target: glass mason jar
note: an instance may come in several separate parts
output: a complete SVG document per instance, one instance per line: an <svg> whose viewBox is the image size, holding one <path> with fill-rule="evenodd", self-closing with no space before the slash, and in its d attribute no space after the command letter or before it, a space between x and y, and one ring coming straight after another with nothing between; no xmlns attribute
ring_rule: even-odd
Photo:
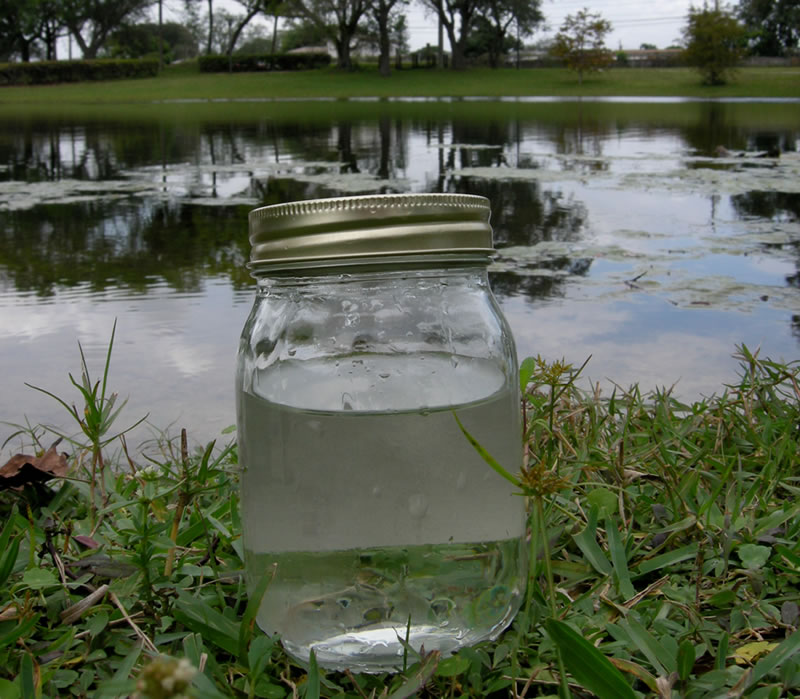
<svg viewBox="0 0 800 699"><path fill-rule="evenodd" d="M523 498L483 460L461 430L459 423L508 470L516 473L522 462L520 395L513 338L488 285L487 268L492 247L488 200L470 195L424 194L335 198L263 207L250 212L251 269L259 284L256 299L240 340L236 386L243 536L249 594L267 574L272 577L256 620L265 633L278 633L287 652L305 662L313 649L320 666L377 673L401 667L405 645L448 653L501 633L518 610L526 582L525 512Z"/></svg>

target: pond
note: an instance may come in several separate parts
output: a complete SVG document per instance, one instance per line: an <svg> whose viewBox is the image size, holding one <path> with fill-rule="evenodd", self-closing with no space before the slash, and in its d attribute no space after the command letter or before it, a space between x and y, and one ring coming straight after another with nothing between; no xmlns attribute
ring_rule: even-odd
<svg viewBox="0 0 800 699"><path fill-rule="evenodd" d="M490 270L493 287L513 329L520 356L535 355L586 365L585 385L598 382L604 393L637 382L643 391L664 387L689 400L716 392L737 378L736 345L743 343L778 361L796 359L800 334L800 102L449 100L184 103L38 111L0 108L0 349L4 375L0 421L71 425L62 407L25 385L26 381L77 401L67 374L80 375L78 341L98 379L113 324L118 323L109 384L128 400L127 423L147 414L151 428L137 430L137 442L168 429L173 436L185 425L196 443L215 438L234 421L233 364L240 331L252 301L254 284L247 272L247 211L256 206L307 198L374 192L458 192L484 195L491 200L497 255ZM6 453L19 446L18 438L3 448ZM15 431L4 424L0 440Z"/></svg>

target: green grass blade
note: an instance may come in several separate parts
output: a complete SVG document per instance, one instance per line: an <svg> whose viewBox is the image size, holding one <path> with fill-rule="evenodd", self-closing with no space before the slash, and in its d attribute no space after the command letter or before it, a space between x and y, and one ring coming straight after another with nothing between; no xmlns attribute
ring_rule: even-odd
<svg viewBox="0 0 800 699"><path fill-rule="evenodd" d="M39 614L22 621L15 627L1 636L0 637L0 649L15 643L19 639L28 635L36 626L40 618Z"/></svg>
<svg viewBox="0 0 800 699"><path fill-rule="evenodd" d="M136 645L121 662L119 667L114 675L112 679L115 681L121 681L129 679L134 667L136 664L142 651L142 645Z"/></svg>
<svg viewBox="0 0 800 699"><path fill-rule="evenodd" d="M670 654L667 649L631 614L624 620L620 621L620 625L630 636L634 644L645 656L661 675L665 676L672 672L677 671L677 659Z"/></svg>
<svg viewBox="0 0 800 699"><path fill-rule="evenodd" d="M173 612L173 617L189 629L201 635L204 640L236 656L239 650L239 623L228 618L205 602L185 594L180 594Z"/></svg>
<svg viewBox="0 0 800 699"><path fill-rule="evenodd" d="M13 570L17 560L20 544L19 538L13 538L12 541L1 549L0 558L0 586L4 585Z"/></svg>
<svg viewBox="0 0 800 699"><path fill-rule="evenodd" d="M247 650L254 632L256 616L260 608L265 594L275 575L276 569L274 565L271 570L267 570L261 577L257 585L249 597L248 602L241 620L239 627L238 643L240 659L246 659L248 656Z"/></svg>
<svg viewBox="0 0 800 699"><path fill-rule="evenodd" d="M720 670L724 670L727 663L727 657L729 645L729 635L725 632L723 632L720 638L717 650L717 654L715 660L715 669Z"/></svg>
<svg viewBox="0 0 800 699"><path fill-rule="evenodd" d="M521 482L494 459L466 429L461 422L455 412L453 412L454 417L459 427L464 435L473 447L480 455L489 466L505 479L517 487L521 489Z"/></svg>
<svg viewBox="0 0 800 699"><path fill-rule="evenodd" d="M319 671L314 650L310 650L309 668L304 696L306 699L320 699L320 682Z"/></svg>
<svg viewBox="0 0 800 699"><path fill-rule="evenodd" d="M688 559L693 559L697 557L698 545L696 542L688 545L643 561L638 565L636 570L638 574L643 575Z"/></svg>
<svg viewBox="0 0 800 699"><path fill-rule="evenodd" d="M16 504L12 509L10 515L7 519L2 531L0 534L0 552L5 551L11 536L13 529L14 520L17 513Z"/></svg>
<svg viewBox="0 0 800 699"><path fill-rule="evenodd" d="M683 681L688 680L694 667L696 658L694 645L689 640L685 640L679 645L677 660L678 672L679 678Z"/></svg>
<svg viewBox="0 0 800 699"><path fill-rule="evenodd" d="M596 520L593 522L589 522L585 528L580 532L572 537L578 547L581 551L588 562L600 573L604 575L611 575L612 571L612 567L607 557L598 544L596 537Z"/></svg>
<svg viewBox="0 0 800 699"><path fill-rule="evenodd" d="M635 596L635 590L631 582L630 574L628 568L627 557L618 531L612 521L609 519L606 525L606 530L609 550L614 571L616 575L618 584L618 590L621 596L625 599L629 599Z"/></svg>
<svg viewBox="0 0 800 699"><path fill-rule="evenodd" d="M100 400L102 405L105 397L107 382L115 336L117 321L116 317L113 324L111 336L108 347L104 369Z"/></svg>
<svg viewBox="0 0 800 699"><path fill-rule="evenodd" d="M32 657L28 652L23 654L20 666L20 675L19 677L21 688L20 696L24 699L36 699L35 678L34 667Z"/></svg>
<svg viewBox="0 0 800 699"><path fill-rule="evenodd" d="M389 699L404 699L416 695L417 692L422 689L435 672L441 656L439 651L432 651L423 658L415 674L389 695Z"/></svg>
<svg viewBox="0 0 800 699"><path fill-rule="evenodd" d="M565 665L576 681L584 688L592 692L600 699L633 699L635 695L622 674L599 650L566 624L550 617L545 624L548 633L561 652Z"/></svg>

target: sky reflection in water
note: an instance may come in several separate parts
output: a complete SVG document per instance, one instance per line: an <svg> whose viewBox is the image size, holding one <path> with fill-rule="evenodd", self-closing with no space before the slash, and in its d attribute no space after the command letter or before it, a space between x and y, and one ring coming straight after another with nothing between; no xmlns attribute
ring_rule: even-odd
<svg viewBox="0 0 800 699"><path fill-rule="evenodd" d="M513 328L520 355L539 354L580 364L592 354L585 377L609 387L638 381L644 390L674 384L685 399L716 392L736 377L735 346L743 342L776 359L794 360L800 335L800 174L798 105L584 105L569 103L485 108L425 106L397 115L364 106L365 114L266 117L182 120L159 117L141 121L30 119L24 126L0 113L0 342L5 378L0 421L68 424L53 401L23 385L25 381L72 398L67 373L78 371L78 340L98 378L114 318L119 319L111 385L129 397L128 423L147 413L157 429L188 427L196 442L213 438L234 421L232 375L238 337L251 304L253 288L244 266L248 252L246 215L253 206L314 197L367 192L446 191L481 194L491 199L499 255L492 267L492 283ZM752 154L777 144L785 154L776 162ZM717 144L746 157L711 158Z"/></svg>

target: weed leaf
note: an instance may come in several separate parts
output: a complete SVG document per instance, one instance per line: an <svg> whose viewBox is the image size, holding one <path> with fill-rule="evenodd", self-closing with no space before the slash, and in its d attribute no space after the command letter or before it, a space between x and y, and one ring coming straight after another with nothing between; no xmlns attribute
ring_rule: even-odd
<svg viewBox="0 0 800 699"><path fill-rule="evenodd" d="M565 623L549 617L545 624L548 633L561 652L565 665L576 681L584 688L595 694L600 699L633 699L635 695L621 673L601 652Z"/></svg>

